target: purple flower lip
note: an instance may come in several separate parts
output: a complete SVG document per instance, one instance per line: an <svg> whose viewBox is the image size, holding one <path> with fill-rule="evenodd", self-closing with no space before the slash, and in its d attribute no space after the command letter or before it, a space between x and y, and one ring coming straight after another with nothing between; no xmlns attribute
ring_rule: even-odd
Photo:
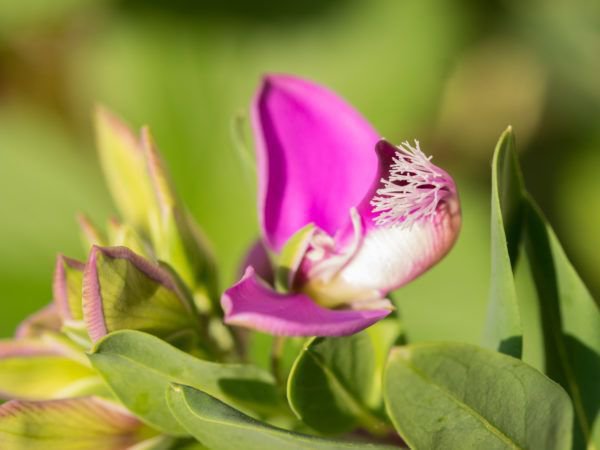
<svg viewBox="0 0 600 450"><path fill-rule="evenodd" d="M224 292L222 299L226 322L276 334L335 336L357 332L389 314L391 303L385 298L387 293L411 281L440 260L452 248L461 227L460 205L455 184L451 177L422 152L418 142L395 146L382 139L366 120L342 99L327 89L309 81L286 75L270 75L265 78L253 103L252 116L257 152L259 194L258 203L263 240L280 270L287 270L285 293L278 292L258 279L250 267L239 282ZM309 225L312 229L299 246L295 236Z"/></svg>
<svg viewBox="0 0 600 450"><path fill-rule="evenodd" d="M276 292L256 276L253 268L249 267L240 281L226 291L222 298L222 305L225 312L225 323L253 328L276 335L297 336L338 336L352 334L380 320L391 313L391 309L365 310L335 310L324 308L318 305L309 297L303 293L287 294L281 294Z"/></svg>

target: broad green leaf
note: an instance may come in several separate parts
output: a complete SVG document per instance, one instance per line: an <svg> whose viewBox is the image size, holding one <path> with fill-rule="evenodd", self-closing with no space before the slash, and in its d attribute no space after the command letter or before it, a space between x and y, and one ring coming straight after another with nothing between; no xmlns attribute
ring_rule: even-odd
<svg viewBox="0 0 600 450"><path fill-rule="evenodd" d="M366 331L351 336L331 338L314 338L308 341L296 360L289 376L287 389L289 404L297 416L305 423L321 433L340 433L352 430L358 423L375 433L385 433L387 425L374 411L379 407L378 396L381 381L377 378L376 353L371 337Z"/></svg>
<svg viewBox="0 0 600 450"><path fill-rule="evenodd" d="M0 406L0 448L9 450L91 450L127 450L153 432L119 406L107 401L93 397L81 397L83 398L39 402L11 401Z"/></svg>
<svg viewBox="0 0 600 450"><path fill-rule="evenodd" d="M513 274L513 265L516 261L522 217L522 183L515 152L514 137L510 126L501 136L495 149L492 166L491 227L491 285L487 316L484 332L484 345L515 357L522 357L523 335Z"/></svg>
<svg viewBox="0 0 600 450"><path fill-rule="evenodd" d="M167 339L175 339L183 333L195 330L200 326L194 307L180 290L171 275L157 264L148 261L124 247L94 247L90 254L85 271L83 292L85 321L91 338L94 342L111 331L122 329L135 329L145 331Z"/></svg>
<svg viewBox="0 0 600 450"><path fill-rule="evenodd" d="M278 289L285 292L289 291L292 287L293 282L299 265L309 244L309 242L315 231L315 224L308 224L295 233L285 244L280 254L277 259L277 265L275 273L275 284Z"/></svg>
<svg viewBox="0 0 600 450"><path fill-rule="evenodd" d="M570 263L556 236L539 209L531 198L527 198L525 240L527 256L531 262L531 269L542 317L545 352L545 371L548 376L562 385L569 394L573 402L575 415L574 436L574 449L600 449L600 421L598 413L600 402L600 314L598 306Z"/></svg>
<svg viewBox="0 0 600 450"><path fill-rule="evenodd" d="M156 201L152 185L148 175L145 157L138 136L132 133L130 129L116 117L103 108L98 108L96 116L96 136L101 165L109 188L115 203L124 219L146 236L150 236L150 222L156 215Z"/></svg>
<svg viewBox="0 0 600 450"><path fill-rule="evenodd" d="M2 397L39 400L68 397L88 383L93 383L98 380L96 373L89 367L66 355L62 348L37 339L21 339L17 340L0 342L0 392Z"/></svg>
<svg viewBox="0 0 600 450"><path fill-rule="evenodd" d="M271 374L252 366L232 364L219 364L198 359L171 346L165 342L151 335L135 331L120 331L109 335L99 342L89 357L93 365L105 379L120 400L133 412L150 424L169 434L178 435L186 435L185 431L170 413L166 404L165 393L170 382L182 383L204 390L245 410L252 410L266 413L279 410L280 402Z"/></svg>
<svg viewBox="0 0 600 450"><path fill-rule="evenodd" d="M83 271L85 264L79 261L58 254L56 263L53 282L53 297L54 301L57 305L59 313L64 320L79 320L83 319L82 304L82 287Z"/></svg>
<svg viewBox="0 0 600 450"><path fill-rule="evenodd" d="M533 368L516 358L468 344L456 343L427 343L395 348L389 359L384 379L384 394L388 412L397 430L411 448L417 450L518 449L569 450L571 442L572 407L568 396L561 387Z"/></svg>
<svg viewBox="0 0 600 450"><path fill-rule="evenodd" d="M233 408L204 392L192 388L188 386L173 385L168 393L168 402L172 412L186 430L209 448L217 450L263 450L267 449L288 450L312 450L325 449L330 450L357 449L390 450L397 447L330 440L293 432L272 426L254 419Z"/></svg>

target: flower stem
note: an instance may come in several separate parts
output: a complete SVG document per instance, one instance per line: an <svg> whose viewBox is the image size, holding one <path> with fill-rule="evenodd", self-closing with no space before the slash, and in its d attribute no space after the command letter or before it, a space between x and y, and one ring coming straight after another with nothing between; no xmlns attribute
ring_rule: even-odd
<svg viewBox="0 0 600 450"><path fill-rule="evenodd" d="M283 351L285 347L286 340L285 336L274 336L272 344L271 349L270 361L271 371L276 381L277 385L284 386L285 380L282 371L282 364Z"/></svg>

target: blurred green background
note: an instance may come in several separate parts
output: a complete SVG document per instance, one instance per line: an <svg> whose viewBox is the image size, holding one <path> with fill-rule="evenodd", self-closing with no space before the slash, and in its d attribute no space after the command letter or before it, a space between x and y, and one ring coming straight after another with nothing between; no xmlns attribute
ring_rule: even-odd
<svg viewBox="0 0 600 450"><path fill-rule="evenodd" d="M394 141L418 138L423 148L455 176L462 196L464 227L457 247L439 266L396 294L411 338L479 341L485 311L489 274L489 164L495 141L509 123L515 128L528 185L545 210L574 263L595 294L600 293L600 49L600 2L583 0L513 1L375 0L307 0L298 2L226 0L51 0L0 1L0 336L10 336L19 320L50 300L52 271L56 252L84 259L74 215L81 210L100 223L114 213L97 164L90 116L95 102L103 103L134 125L150 124L181 194L213 243L222 266L223 286L235 279L239 258L257 233L253 179L232 143L230 125L235 113L245 110L263 72L292 72L330 86L354 104L386 137Z"/></svg>

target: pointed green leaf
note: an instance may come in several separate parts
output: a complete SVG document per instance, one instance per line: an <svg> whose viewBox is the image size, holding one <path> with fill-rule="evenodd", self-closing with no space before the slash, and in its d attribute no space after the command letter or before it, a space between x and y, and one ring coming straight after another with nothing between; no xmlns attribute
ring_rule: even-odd
<svg viewBox="0 0 600 450"><path fill-rule="evenodd" d="M53 282L53 298L57 305L59 313L64 320L83 320L82 303L82 284L84 263L60 254L57 257Z"/></svg>
<svg viewBox="0 0 600 450"><path fill-rule="evenodd" d="M269 412L279 409L280 405L277 392L271 375L253 366L230 364L219 364L201 360L178 350L165 342L151 335L134 331L120 331L107 336L96 345L93 353L89 356L92 363L105 379L120 400L133 412L150 424L169 434L180 435L187 434L170 413L166 405L165 392L171 382L183 383L206 391L246 410Z"/></svg>
<svg viewBox="0 0 600 450"><path fill-rule="evenodd" d="M147 173L146 161L138 137L132 133L130 129L116 117L103 108L98 108L96 116L96 136L101 165L109 188L113 198L122 216L127 222L146 235L150 236L150 222L156 214L156 202L152 186Z"/></svg>
<svg viewBox="0 0 600 450"><path fill-rule="evenodd" d="M289 403L296 415L305 423L321 433L340 433L351 430L360 424L374 433L385 434L389 427L374 411L380 406L380 380L377 376L376 353L370 334L365 331L351 336L334 338L316 338L309 340L296 360L289 376L287 390Z"/></svg>
<svg viewBox="0 0 600 450"><path fill-rule="evenodd" d="M84 245L84 249L87 253L91 247L96 245L100 246L104 246L109 245L105 237L101 231L94 225L90 218L84 214L80 213L77 216L77 221L79 225L81 234L81 238Z"/></svg>
<svg viewBox="0 0 600 450"><path fill-rule="evenodd" d="M115 219L110 219L108 225L108 239L110 246L123 246L144 257L149 258L153 258L154 256L150 246L137 232L133 227L128 224L122 223Z"/></svg>
<svg viewBox="0 0 600 450"><path fill-rule="evenodd" d="M484 345L516 357L521 357L523 345L523 332L519 312L519 308L513 276L513 265L516 261L522 217L522 183L515 152L514 136L510 127L501 136L495 149L492 166L491 227L491 285L487 316L484 334Z"/></svg>
<svg viewBox="0 0 600 450"><path fill-rule="evenodd" d="M190 286L198 306L219 312L214 258L205 239L189 214L177 198L174 189L148 128L144 126L139 139L122 123L103 109L99 109L97 116L97 132L100 157L107 181L119 209L127 224L140 234L142 239L150 238L157 258L168 263L176 269L184 281Z"/></svg>
<svg viewBox="0 0 600 450"><path fill-rule="evenodd" d="M11 401L0 406L0 448L9 450L91 450L127 450L150 434L150 430L146 429L139 421L120 407L110 402L94 397L81 397L83 398L39 402Z"/></svg>
<svg viewBox="0 0 600 450"><path fill-rule="evenodd" d="M91 252L85 269L83 285L84 315L90 337L95 341L111 331L123 329L134 329L146 331L166 339L173 338L180 334L190 330L196 330L199 325L194 308L178 288L176 283L166 270L134 253L125 247L94 247Z"/></svg>
<svg viewBox="0 0 600 450"><path fill-rule="evenodd" d="M384 394L388 412L396 428L411 448L418 449L462 450L467 449L524 449L569 450L571 441L572 407L568 396L561 387L530 366L515 358L469 344L451 343L428 343L396 348L392 351L384 378Z"/></svg>
<svg viewBox="0 0 600 450"><path fill-rule="evenodd" d="M600 450L600 417L598 413L600 402L600 310L566 256L556 236L539 209L531 198L527 198L525 238L527 256L529 257L542 318L545 350L545 367L547 375L562 385L569 394L574 404L575 418L574 449L596 448Z"/></svg>
<svg viewBox="0 0 600 450"><path fill-rule="evenodd" d="M223 450L263 450L267 449L290 450L330 450L357 449L390 450L398 447L359 443L354 443L325 439L277 428L256 420L231 407L206 393L187 386L175 385L168 391L168 402L172 412L186 429L201 442L209 448Z"/></svg>
<svg viewBox="0 0 600 450"><path fill-rule="evenodd" d="M219 296L217 290L217 271L213 255L207 240L191 216L184 210L175 206L163 220L162 234L155 242L156 253L158 258L169 263L177 272L190 288L196 305L200 311L205 312L211 311L216 314L222 314L218 302Z"/></svg>
<svg viewBox="0 0 600 450"><path fill-rule="evenodd" d="M23 339L8 341L0 341L0 395L5 398L20 398L38 400L68 397L81 382L88 382L97 377L94 371L89 367L75 360L65 353L65 349L47 342L37 339Z"/></svg>
<svg viewBox="0 0 600 450"><path fill-rule="evenodd" d="M148 128L142 128L141 147L146 160L149 178L155 197L157 208L157 215L151 223L151 236L158 259L165 261L171 265L188 285L194 294L196 302L202 311L213 309L220 312L216 282L216 268L213 255L208 242L198 226L179 200L152 136Z"/></svg>

